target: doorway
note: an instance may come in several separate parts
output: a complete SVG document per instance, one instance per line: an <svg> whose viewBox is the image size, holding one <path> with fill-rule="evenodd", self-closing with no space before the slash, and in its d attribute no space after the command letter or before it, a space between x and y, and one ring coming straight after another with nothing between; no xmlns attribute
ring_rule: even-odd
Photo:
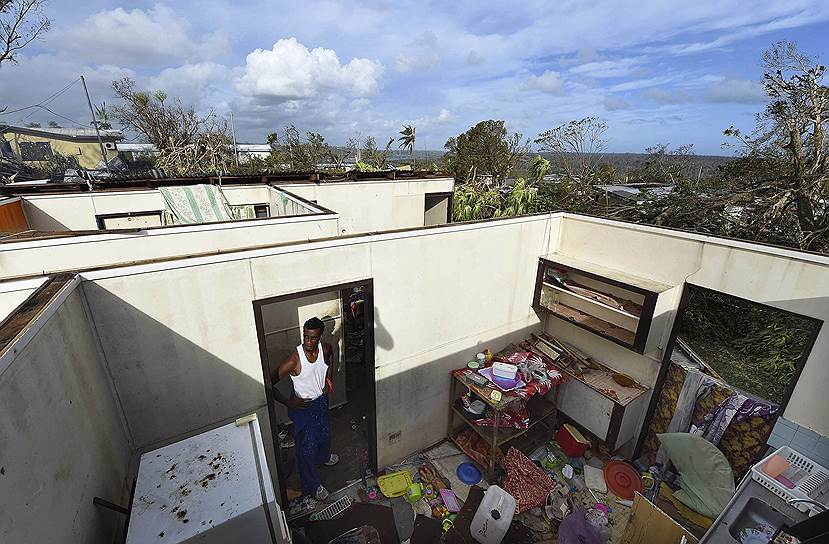
<svg viewBox="0 0 829 544"><path fill-rule="evenodd" d="M278 366L301 344L303 323L312 317L318 317L325 325L322 341L331 345L333 353L332 374L335 389L329 396L332 451L340 456L340 462L334 467L319 467L322 484L331 492L341 489L348 482L362 477L367 469L377 472L376 432L376 405L374 363L374 338L373 285L371 279L253 301L271 428L279 480L280 502L285 507L295 491L300 489L290 421L286 407L274 400L277 389L285 398L291 395L292 385L290 377L274 383L273 377Z"/></svg>

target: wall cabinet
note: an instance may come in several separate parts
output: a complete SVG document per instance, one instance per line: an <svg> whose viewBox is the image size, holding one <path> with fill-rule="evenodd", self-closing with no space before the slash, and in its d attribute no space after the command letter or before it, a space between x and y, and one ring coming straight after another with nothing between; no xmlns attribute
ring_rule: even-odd
<svg viewBox="0 0 829 544"><path fill-rule="evenodd" d="M653 327L655 317L672 309L676 287L554 253L539 260L533 305L537 310L566 321L640 354L649 352L657 346L663 331ZM660 324L666 320L660 318Z"/></svg>

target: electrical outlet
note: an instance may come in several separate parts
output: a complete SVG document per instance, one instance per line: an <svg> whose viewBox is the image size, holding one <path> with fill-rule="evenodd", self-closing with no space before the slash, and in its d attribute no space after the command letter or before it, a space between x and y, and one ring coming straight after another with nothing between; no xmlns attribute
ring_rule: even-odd
<svg viewBox="0 0 829 544"><path fill-rule="evenodd" d="M389 434L389 442L390 444L394 444L399 442L401 437L401 431L396 431L396 432Z"/></svg>

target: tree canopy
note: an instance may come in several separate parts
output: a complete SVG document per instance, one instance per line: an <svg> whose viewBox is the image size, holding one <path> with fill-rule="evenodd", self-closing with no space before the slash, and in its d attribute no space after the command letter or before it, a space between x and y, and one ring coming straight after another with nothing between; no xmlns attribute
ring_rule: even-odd
<svg viewBox="0 0 829 544"><path fill-rule="evenodd" d="M509 134L504 121L498 120L488 120L480 122L456 137L449 138L444 146L445 150L444 159L448 167L459 183L473 181L479 176L489 178L493 184L497 185L501 183L509 176L528 150L528 144L520 133Z"/></svg>

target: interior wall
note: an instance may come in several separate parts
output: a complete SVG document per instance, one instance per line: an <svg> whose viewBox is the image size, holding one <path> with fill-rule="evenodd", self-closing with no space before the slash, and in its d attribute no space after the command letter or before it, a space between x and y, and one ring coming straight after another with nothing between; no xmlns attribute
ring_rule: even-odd
<svg viewBox="0 0 829 544"><path fill-rule="evenodd" d="M47 280L44 278L38 278L30 280L18 281L0 283L0 323L6 318L38 288Z"/></svg>
<svg viewBox="0 0 829 544"><path fill-rule="evenodd" d="M264 387L252 306L254 300L374 278L378 446L379 462L382 466L445 437L450 369L461 366L485 346L495 350L538 329L540 321L531 308L537 258L547 252L559 218L533 216L497 222L275 248L233 261L206 264L180 261L166 270L150 271L149 267L89 273L84 285L100 336L137 446L144 449L265 406Z"/></svg>
<svg viewBox="0 0 829 544"><path fill-rule="evenodd" d="M95 335L86 314L81 290L76 289L0 373L0 488L3 492L0 510L0 542L17 543L109 543L123 524L123 516L93 505L93 497L97 496L116 503L126 504L129 493L126 481L132 454L132 449Z"/></svg>
<svg viewBox="0 0 829 544"><path fill-rule="evenodd" d="M447 195L437 195L425 194L425 201L424 224L426 226L434 225L446 224L449 212L450 197Z"/></svg>
<svg viewBox="0 0 829 544"><path fill-rule="evenodd" d="M805 254L801 252L643 226L619 223L594 218L567 216L564 220L559 251L569 255L673 284L689 283L829 322L829 257ZM829 329L824 323L784 414L787 419L829 437L829 397L823 393L829 378ZM630 360L633 365L623 371L636 370L635 359L631 359L624 348L617 348L621 360ZM643 368L655 364L643 358ZM654 369L649 368L647 372L655 376Z"/></svg>
<svg viewBox="0 0 829 544"><path fill-rule="evenodd" d="M23 276L60 271L113 265L145 259L154 259L201 253L212 253L258 244L262 245L337 236L338 232L338 219L336 215L309 215L308 217L245 221L209 225L179 226L113 234L97 234L49 239L0 243L0 278Z"/></svg>
<svg viewBox="0 0 829 544"><path fill-rule="evenodd" d="M30 228L23 211L22 199L18 198L7 198L5 199L0 199L0 233L17 233L31 229Z"/></svg>
<svg viewBox="0 0 829 544"><path fill-rule="evenodd" d="M412 181L400 180L392 180L345 182L310 184L280 184L281 187L303 198L317 202L321 206L333 210L340 214L340 231L344 234L353 234L424 226L424 202L426 193L449 192L453 191L454 181L450 178Z"/></svg>

